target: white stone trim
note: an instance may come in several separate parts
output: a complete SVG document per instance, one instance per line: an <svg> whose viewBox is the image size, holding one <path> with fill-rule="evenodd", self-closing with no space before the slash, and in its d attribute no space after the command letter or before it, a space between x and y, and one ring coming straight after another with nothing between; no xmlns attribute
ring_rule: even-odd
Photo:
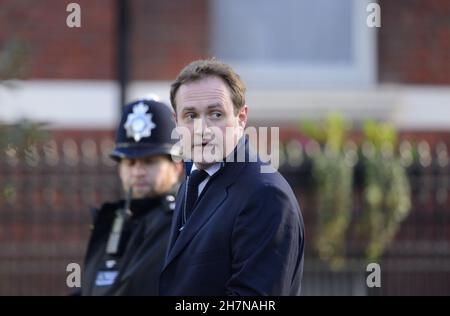
<svg viewBox="0 0 450 316"><path fill-rule="evenodd" d="M296 127L301 119L320 119L330 112L339 112L352 121L360 122L368 118L391 121L401 129L418 130L450 130L450 87L446 86L382 85L375 88L365 89L312 89L308 90L284 89L265 89L259 90L249 89L247 95L250 123L265 126ZM118 98L118 85L112 81L40 81L21 81L16 88L12 89L0 86L0 121L10 123L23 118L34 121L47 122L51 128L108 129L113 129L119 117ZM169 102L169 82L140 81L131 84L128 93L128 102L151 93L159 95L162 101Z"/></svg>

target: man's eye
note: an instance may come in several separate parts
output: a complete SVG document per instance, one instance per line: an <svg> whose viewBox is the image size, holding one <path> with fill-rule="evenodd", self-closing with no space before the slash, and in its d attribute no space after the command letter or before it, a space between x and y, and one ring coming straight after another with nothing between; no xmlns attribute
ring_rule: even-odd
<svg viewBox="0 0 450 316"><path fill-rule="evenodd" d="M220 112L212 112L211 115L213 118L220 118L222 117L222 113Z"/></svg>
<svg viewBox="0 0 450 316"><path fill-rule="evenodd" d="M196 117L195 113L186 113L185 116L186 119L194 119Z"/></svg>
<svg viewBox="0 0 450 316"><path fill-rule="evenodd" d="M143 159L143 163L146 165L150 165L152 164L157 160L153 157L150 157Z"/></svg>
<svg viewBox="0 0 450 316"><path fill-rule="evenodd" d="M135 160L133 159L124 159L123 162L126 166L133 166L135 164Z"/></svg>

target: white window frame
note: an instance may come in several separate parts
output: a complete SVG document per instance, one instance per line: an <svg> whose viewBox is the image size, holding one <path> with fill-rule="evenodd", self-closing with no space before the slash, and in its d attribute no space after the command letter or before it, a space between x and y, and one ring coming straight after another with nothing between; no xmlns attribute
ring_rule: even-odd
<svg viewBox="0 0 450 316"><path fill-rule="evenodd" d="M243 62L235 60L224 59L224 61L230 64L242 77L248 86L259 88L287 89L292 88L328 88L373 87L377 81L376 61L377 57L377 51L376 28L371 28L367 26L366 21L369 14L366 10L368 4L374 2L374 0L352 0L353 8L352 35L352 50L353 62L349 64L344 64L332 63L308 64L299 62L283 63L251 62ZM215 1L223 1L221 0L211 0L211 21L214 22L216 14L220 14L215 7Z"/></svg>

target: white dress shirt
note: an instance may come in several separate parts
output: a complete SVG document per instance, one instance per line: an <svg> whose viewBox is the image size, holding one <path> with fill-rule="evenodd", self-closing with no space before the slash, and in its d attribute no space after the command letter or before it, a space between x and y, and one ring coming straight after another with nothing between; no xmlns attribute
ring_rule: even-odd
<svg viewBox="0 0 450 316"><path fill-rule="evenodd" d="M205 187L211 177L221 168L222 164L223 163L217 162L205 169L203 170L206 171L208 173L208 177L199 184L198 189L198 195L199 197L201 193ZM198 169L195 164L192 165L191 172Z"/></svg>

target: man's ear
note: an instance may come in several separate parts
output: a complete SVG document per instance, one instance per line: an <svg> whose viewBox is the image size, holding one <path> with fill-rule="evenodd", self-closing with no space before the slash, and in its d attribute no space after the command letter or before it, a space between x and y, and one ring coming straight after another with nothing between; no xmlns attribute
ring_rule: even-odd
<svg viewBox="0 0 450 316"><path fill-rule="evenodd" d="M184 174L184 167L185 167L183 162L174 162L175 166L175 169L178 176L178 180L182 179Z"/></svg>
<svg viewBox="0 0 450 316"><path fill-rule="evenodd" d="M172 113L174 120L176 123L177 124L178 124L177 117L177 115L175 111L172 112Z"/></svg>
<svg viewBox="0 0 450 316"><path fill-rule="evenodd" d="M244 129L247 123L248 115L248 108L246 104L245 104L238 114L238 122L240 127Z"/></svg>

